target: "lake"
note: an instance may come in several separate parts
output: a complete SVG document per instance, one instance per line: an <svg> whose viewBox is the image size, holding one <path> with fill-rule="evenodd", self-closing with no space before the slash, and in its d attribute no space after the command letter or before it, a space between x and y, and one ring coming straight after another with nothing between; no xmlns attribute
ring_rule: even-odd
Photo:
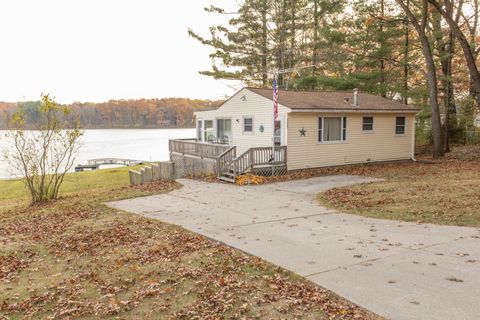
<svg viewBox="0 0 480 320"><path fill-rule="evenodd" d="M110 157L111 158L120 158L151 161L169 160L168 139L195 138L195 129L105 129L103 130L85 130L81 140L81 147L76 157L75 165L84 164L90 159ZM4 160L0 160L0 179L13 178L12 174ZM0 130L0 159L2 159L4 152L10 150L11 146L4 140L5 132Z"/></svg>

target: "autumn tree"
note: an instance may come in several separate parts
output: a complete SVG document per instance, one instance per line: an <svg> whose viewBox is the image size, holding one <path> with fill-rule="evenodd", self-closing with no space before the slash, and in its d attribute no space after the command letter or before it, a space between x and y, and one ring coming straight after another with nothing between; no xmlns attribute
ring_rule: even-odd
<svg viewBox="0 0 480 320"><path fill-rule="evenodd" d="M58 198L60 188L68 171L72 168L79 145L79 139L82 134L79 125L79 121L70 117L71 109L60 106L48 95L42 95L40 107L38 111L37 127L35 131L27 130L26 123L27 114L25 106L21 106L8 120L9 130L6 135L7 141L13 145L13 151L4 155L6 162L22 177L31 197L31 203L34 204Z"/></svg>
<svg viewBox="0 0 480 320"><path fill-rule="evenodd" d="M469 72L471 84L471 93L475 99L478 107L480 110L480 73L477 64L477 60L480 50L477 45L478 39L475 37L477 33L479 16L479 3L477 0L473 0L472 9L473 13L472 17L467 17L465 13L461 10L464 4L464 0L459 0L455 1L451 0L445 0L441 1L435 0L427 0L443 17L450 28L452 33L456 38L462 50ZM470 39L462 28L462 24L466 24L471 35ZM458 12L458 17L463 16L463 20L456 18L453 13L455 6Z"/></svg>

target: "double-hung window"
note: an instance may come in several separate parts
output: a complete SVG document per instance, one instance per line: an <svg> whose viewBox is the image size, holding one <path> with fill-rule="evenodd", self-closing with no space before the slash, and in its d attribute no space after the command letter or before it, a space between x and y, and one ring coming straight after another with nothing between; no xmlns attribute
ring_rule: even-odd
<svg viewBox="0 0 480 320"><path fill-rule="evenodd" d="M374 118L370 116L366 116L368 117L363 117L362 124L362 131L366 132L370 132L373 131L374 126Z"/></svg>
<svg viewBox="0 0 480 320"><path fill-rule="evenodd" d="M401 117L396 117L396 123L395 130L395 134L400 135L401 135L405 134L406 120L407 119L403 116L399 116Z"/></svg>
<svg viewBox="0 0 480 320"><path fill-rule="evenodd" d="M253 117L244 117L243 120L243 133L246 134L252 134L253 132Z"/></svg>
<svg viewBox="0 0 480 320"><path fill-rule="evenodd" d="M318 122L318 142L338 142L345 141L347 136L347 117L319 117Z"/></svg>

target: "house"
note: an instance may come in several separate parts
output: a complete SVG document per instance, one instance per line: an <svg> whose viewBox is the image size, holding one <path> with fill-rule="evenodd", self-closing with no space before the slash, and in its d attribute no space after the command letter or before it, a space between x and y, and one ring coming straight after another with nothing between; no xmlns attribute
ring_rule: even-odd
<svg viewBox="0 0 480 320"><path fill-rule="evenodd" d="M271 174L275 167L292 170L362 163L410 159L414 158L415 126L415 114L420 110L396 101L357 91L289 91L279 90L278 96L279 108L278 119L273 124L273 95L271 89L243 88L222 104L218 109L195 112L196 122L196 141L173 141L170 145L171 154L207 159L213 162L214 171L231 181L244 172L265 169ZM272 152L272 135L275 142L275 152Z"/></svg>

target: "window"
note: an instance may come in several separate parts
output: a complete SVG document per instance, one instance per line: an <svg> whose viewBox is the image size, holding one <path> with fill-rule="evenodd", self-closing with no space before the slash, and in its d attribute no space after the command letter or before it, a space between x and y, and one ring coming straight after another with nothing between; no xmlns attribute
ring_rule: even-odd
<svg viewBox="0 0 480 320"><path fill-rule="evenodd" d="M210 142L214 142L215 138L215 136L213 130L213 120L205 120L204 123L205 130L204 135L204 141Z"/></svg>
<svg viewBox="0 0 480 320"><path fill-rule="evenodd" d="M198 120L197 123L197 141L202 141L202 122L203 124L202 120Z"/></svg>
<svg viewBox="0 0 480 320"><path fill-rule="evenodd" d="M400 135L401 135L405 134L406 118L404 117L396 117L396 121L395 134Z"/></svg>
<svg viewBox="0 0 480 320"><path fill-rule="evenodd" d="M346 127L347 129L347 121L346 117L320 117L318 124L318 142L324 142L345 141L347 136Z"/></svg>
<svg viewBox="0 0 480 320"><path fill-rule="evenodd" d="M374 118L372 117L363 117L362 130L365 131L373 131L373 126Z"/></svg>
<svg viewBox="0 0 480 320"><path fill-rule="evenodd" d="M243 132L246 133L252 134L253 132L253 118L251 117L244 117L243 120Z"/></svg>
<svg viewBox="0 0 480 320"><path fill-rule="evenodd" d="M231 119L217 119L217 137L219 142L222 143L228 143L232 138L232 134Z"/></svg>

